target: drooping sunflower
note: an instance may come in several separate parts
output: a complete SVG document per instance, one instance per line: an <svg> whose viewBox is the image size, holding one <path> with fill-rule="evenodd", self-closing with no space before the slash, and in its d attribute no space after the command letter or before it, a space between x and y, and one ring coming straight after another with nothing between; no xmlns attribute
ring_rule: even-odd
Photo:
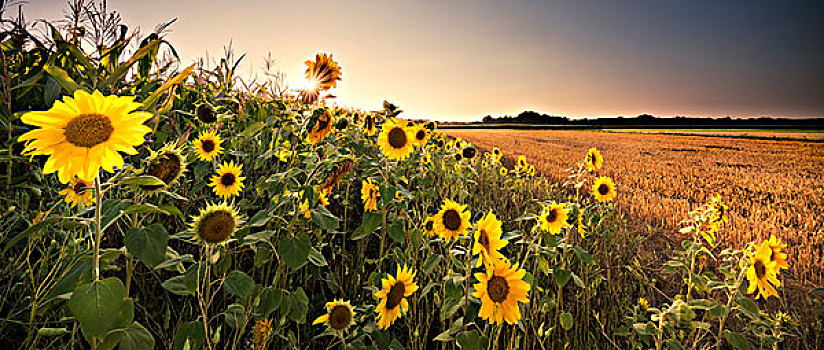
<svg viewBox="0 0 824 350"><path fill-rule="evenodd" d="M424 222L423 229L424 227L424 233L428 236L435 236L437 233L435 229L435 225L436 215L434 215L426 218Z"/></svg>
<svg viewBox="0 0 824 350"><path fill-rule="evenodd" d="M64 201L70 204L70 207L74 207L79 204L81 208L94 204L94 200L93 189L92 190L93 183L75 177L70 182L69 187L60 191L59 194L65 196Z"/></svg>
<svg viewBox="0 0 824 350"><path fill-rule="evenodd" d="M611 178L607 177L598 177L592 187L593 194L596 200L600 202L605 203L613 200L616 196L616 187L614 183Z"/></svg>
<svg viewBox="0 0 824 350"><path fill-rule="evenodd" d="M153 194L168 188L178 181L185 172L187 164L179 149L172 144L166 144L156 152L151 152L146 167L143 171L143 175L151 175L161 180L164 184L154 184L150 185L146 184L136 186L143 192L149 194Z"/></svg>
<svg viewBox="0 0 824 350"><path fill-rule="evenodd" d="M341 80L341 68L337 62L333 60L332 54L329 55L325 54L316 54L314 61L310 60L305 61L307 68L305 72L306 78L310 81L315 82L318 90L327 90L336 87L337 81Z"/></svg>
<svg viewBox="0 0 824 350"><path fill-rule="evenodd" d="M195 112L197 117L199 121L205 124L211 124L217 121L217 116L215 111L213 107L207 103L203 102L197 106Z"/></svg>
<svg viewBox="0 0 824 350"><path fill-rule="evenodd" d="M361 197L364 204L364 211L372 211L377 210L377 202L380 195L380 191L377 185L373 184L370 179L367 179L362 181Z"/></svg>
<svg viewBox="0 0 824 350"><path fill-rule="evenodd" d="M89 182L94 180L101 168L109 172L114 172L114 167L121 168L125 164L119 152L130 154L137 154L135 147L145 142L144 136L152 130L143 124L148 119L152 117L151 113L134 111L142 105L134 102L134 97L104 96L97 90L91 94L78 89L72 97L64 97L62 101L56 101L50 110L44 111L35 111L24 114L21 119L24 123L39 127L20 136L18 140L26 143L22 155L49 155L43 169L44 174L57 173L59 180L63 183L67 183L75 176Z"/></svg>
<svg viewBox="0 0 824 350"><path fill-rule="evenodd" d="M784 269L788 269L789 266L786 260L787 254L781 251L787 247L787 243L782 243L781 239L771 235L769 240L765 241L767 245L771 250L769 258L771 262L776 262L778 270Z"/></svg>
<svg viewBox="0 0 824 350"><path fill-rule="evenodd" d="M343 332L355 323L354 318L354 311L349 302L341 299L337 299L324 305L327 313L319 317L313 321L312 325L323 323L327 324L329 330L336 332Z"/></svg>
<svg viewBox="0 0 824 350"><path fill-rule="evenodd" d="M421 145L425 145L429 137L429 131L425 128L422 126L417 126L412 129L414 133L414 141L415 145L419 146Z"/></svg>
<svg viewBox="0 0 824 350"><path fill-rule="evenodd" d="M569 223L567 222L569 210L565 209L564 203L560 203L558 204L553 204L547 207L544 207L541 214L538 219L539 224L542 231L555 235L560 234L563 228L569 226Z"/></svg>
<svg viewBox="0 0 824 350"><path fill-rule="evenodd" d="M383 125L382 130L378 137L378 144L384 155L388 158L402 160L408 157L413 152L413 144L415 136L411 130L406 127L406 122L394 118L386 121Z"/></svg>
<svg viewBox="0 0 824 350"><path fill-rule="evenodd" d="M329 111L325 111L319 115L314 124L310 130L307 137L307 141L312 144L316 144L324 138L331 133L334 123L334 119Z"/></svg>
<svg viewBox="0 0 824 350"><path fill-rule="evenodd" d="M363 130L364 128L364 133L368 136L372 136L375 134L376 130L376 124L374 115L370 114L367 114L364 119Z"/></svg>
<svg viewBox="0 0 824 350"><path fill-rule="evenodd" d="M207 244L218 244L226 242L236 231L240 224L240 220L238 214L233 206L224 203L218 204L208 204L205 209L201 209L198 216L194 217L190 227L197 240Z"/></svg>
<svg viewBox="0 0 824 350"><path fill-rule="evenodd" d="M502 222L494 215L491 210L477 222L477 228L474 234L474 243L472 249L472 255L479 255L477 260L476 267L482 264L489 265L500 261L505 257L498 251L508 244L507 240L501 239L502 232Z"/></svg>
<svg viewBox="0 0 824 350"><path fill-rule="evenodd" d="M270 336L272 329L272 323L271 319L266 319L262 320L256 320L252 331L253 337L253 350L266 349Z"/></svg>
<svg viewBox="0 0 824 350"><path fill-rule="evenodd" d="M499 161L501 159L502 155L502 153L498 147L494 147L491 154L492 154L492 157L497 161Z"/></svg>
<svg viewBox="0 0 824 350"><path fill-rule="evenodd" d="M756 298L763 297L765 300L771 296L779 297L775 287L780 287L780 282L777 277L778 267L778 261L771 261L770 256L774 253L768 242L764 240L754 253L748 253L749 257L749 264L746 275L749 284L747 294L751 294L757 291Z"/></svg>
<svg viewBox="0 0 824 350"><path fill-rule="evenodd" d="M218 136L214 130L210 130L201 132L198 138L193 143L193 147L197 156L197 158L203 161L210 161L217 156L222 153L222 139Z"/></svg>
<svg viewBox="0 0 824 350"><path fill-rule="evenodd" d="M387 279L382 279L382 289L373 295L380 301L375 309L377 324L380 329L387 329L401 314L406 313L409 308L408 302L406 298L418 290L418 286L414 281L417 272L405 265L402 267L398 264L396 277L389 275Z"/></svg>
<svg viewBox="0 0 824 350"><path fill-rule="evenodd" d="M603 163L603 157L598 149L594 147L589 149L586 158L586 166L589 171L595 171L601 168Z"/></svg>
<svg viewBox="0 0 824 350"><path fill-rule="evenodd" d="M454 238L456 239L465 234L470 225L469 218L470 220L471 213L466 209L468 205L461 205L449 199L445 199L440 211L435 218L435 231L448 243Z"/></svg>
<svg viewBox="0 0 824 350"><path fill-rule="evenodd" d="M475 155L477 154L477 150L475 147L471 146L467 146L462 149L462 150L461 154L463 159L471 160L474 159Z"/></svg>
<svg viewBox="0 0 824 350"><path fill-rule="evenodd" d="M487 320L491 323L501 324L505 321L510 324L515 324L520 320L521 316L518 303L528 303L529 299L527 295L531 285L523 280L527 272L505 261L486 266L486 273L474 273L478 283L473 285L475 290L472 295L481 300L481 307L478 314L482 319Z"/></svg>
<svg viewBox="0 0 824 350"><path fill-rule="evenodd" d="M237 166L232 160L229 163L223 162L221 166L216 170L217 174L212 177L209 186L213 188L214 193L219 196L227 199L240 193L244 186L242 182L246 177L241 176L242 172L242 164L238 163Z"/></svg>

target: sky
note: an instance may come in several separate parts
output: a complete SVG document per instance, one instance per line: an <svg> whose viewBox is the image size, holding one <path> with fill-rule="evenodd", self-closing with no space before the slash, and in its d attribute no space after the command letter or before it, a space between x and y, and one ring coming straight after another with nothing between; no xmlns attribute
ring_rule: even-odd
<svg viewBox="0 0 824 350"><path fill-rule="evenodd" d="M206 55L219 56L230 42L237 53L247 53L240 71L245 77L260 76L265 56L271 53L277 69L286 74L287 82L294 86L303 79L304 61L319 53L332 53L343 69L342 80L334 91L339 105L377 111L386 99L401 107L407 117L451 121L478 120L484 116L516 115L525 110L575 117L635 116L646 112L657 116L824 117L824 2L762 1L560 0L396 0L314 1L214 0L108 0L109 9L118 11L126 24L148 34L159 23L178 18L167 37L186 64ZM23 6L27 19L58 19L67 8L65 0L30 0Z"/></svg>

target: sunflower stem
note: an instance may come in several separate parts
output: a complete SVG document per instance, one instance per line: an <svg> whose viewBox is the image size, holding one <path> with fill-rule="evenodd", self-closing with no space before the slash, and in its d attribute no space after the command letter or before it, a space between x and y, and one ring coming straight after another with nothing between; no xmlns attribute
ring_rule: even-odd
<svg viewBox="0 0 824 350"><path fill-rule="evenodd" d="M96 201L95 210L95 232L93 254L93 281L98 281L100 278L99 257L100 247L102 236L101 211L102 197L100 189L100 184L99 173L95 179L94 184Z"/></svg>
<svg viewBox="0 0 824 350"><path fill-rule="evenodd" d="M730 309L732 303L734 299L734 295L739 289L748 268L748 266L746 266L741 269L734 285L729 289L731 292L728 296L728 300L725 309L725 314L721 318L719 322L719 330L716 336L717 340L717 348L722 348L723 342L723 332L726 320L731 310Z"/></svg>

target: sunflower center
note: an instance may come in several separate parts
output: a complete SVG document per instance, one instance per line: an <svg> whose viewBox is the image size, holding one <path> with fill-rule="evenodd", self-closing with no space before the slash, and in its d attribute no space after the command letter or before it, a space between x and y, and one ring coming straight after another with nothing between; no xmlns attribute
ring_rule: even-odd
<svg viewBox="0 0 824 350"><path fill-rule="evenodd" d="M96 114L81 114L68 122L64 133L67 141L78 147L83 147L90 148L106 141L109 139L114 130L110 119L104 115Z"/></svg>
<svg viewBox="0 0 824 350"><path fill-rule="evenodd" d="M488 251L490 251L490 247L489 244L490 244L488 235L486 230L482 229L480 231L478 242Z"/></svg>
<svg viewBox="0 0 824 350"><path fill-rule="evenodd" d="M234 217L229 212L223 211L216 211L208 214L200 220L198 227L198 236L204 241L208 243L219 243L225 241L234 231L236 225Z"/></svg>
<svg viewBox="0 0 824 350"><path fill-rule="evenodd" d="M558 216L557 209L551 209L547 215L547 219L546 217L547 222L551 222L549 223L555 222Z"/></svg>
<svg viewBox="0 0 824 350"><path fill-rule="evenodd" d="M181 164L180 160L177 156L169 154L164 154L159 156L156 161L150 164L146 173L159 179L165 183L165 185L140 185L141 188L149 190L161 188L173 181L179 174L181 169Z"/></svg>
<svg viewBox="0 0 824 350"><path fill-rule="evenodd" d="M602 195L607 195L609 192L609 186L606 184L600 184L598 188L598 192Z"/></svg>
<svg viewBox="0 0 824 350"><path fill-rule="evenodd" d="M430 130L434 130L435 124L434 126L434 122L429 122L425 125L425 129L426 128Z"/></svg>
<svg viewBox="0 0 824 350"><path fill-rule="evenodd" d="M463 157L466 158L470 159L474 157L476 153L476 151L474 147L467 147L463 149L462 154Z"/></svg>
<svg viewBox="0 0 824 350"><path fill-rule="evenodd" d="M432 231L434 227L434 222L430 220L425 223L425 230L428 231Z"/></svg>
<svg viewBox="0 0 824 350"><path fill-rule="evenodd" d="M206 105L200 105L196 111L198 119L202 122L207 123L212 123L218 121L212 108Z"/></svg>
<svg viewBox="0 0 824 350"><path fill-rule="evenodd" d="M387 310L393 309L399 305L405 293L405 286L403 282L397 281L390 289L389 293L387 295L387 299L386 306Z"/></svg>
<svg viewBox="0 0 824 350"><path fill-rule="evenodd" d="M221 176L220 181L223 186L230 186L234 184L236 179L234 174L230 173L226 173Z"/></svg>
<svg viewBox="0 0 824 350"><path fill-rule="evenodd" d="M760 260L756 260L754 264L754 268L758 279L763 279L766 274L766 267L762 261Z"/></svg>
<svg viewBox="0 0 824 350"><path fill-rule="evenodd" d="M368 130L372 130L374 127L374 119L370 117L367 117L365 120L365 129Z"/></svg>
<svg viewBox="0 0 824 350"><path fill-rule="evenodd" d="M461 218L458 212L454 209L450 209L443 214L443 224L448 230L455 231L460 228L461 224Z"/></svg>
<svg viewBox="0 0 824 350"><path fill-rule="evenodd" d="M426 135L425 131L421 130L418 130L416 134L416 139L420 141L424 139Z"/></svg>
<svg viewBox="0 0 824 350"><path fill-rule="evenodd" d="M320 131L325 129L329 126L330 122L330 118L328 116L324 115L318 119L317 125L316 127L316 131Z"/></svg>
<svg viewBox="0 0 824 350"><path fill-rule="evenodd" d="M405 147L407 143L407 137L406 133L401 127L396 127L389 131L388 136L388 141L391 147L398 149Z"/></svg>
<svg viewBox="0 0 824 350"><path fill-rule="evenodd" d="M203 140L202 143L202 150L208 153L209 153L215 150L215 144L213 140Z"/></svg>
<svg viewBox="0 0 824 350"><path fill-rule="evenodd" d="M500 303L504 301L509 293L509 286L505 278L498 276L493 276L488 280L487 285L487 293L491 300L497 303Z"/></svg>
<svg viewBox="0 0 824 350"><path fill-rule="evenodd" d="M73 191L77 194L79 195L85 192L87 190L86 186L87 187L85 183L81 182L77 182L73 187Z"/></svg>
<svg viewBox="0 0 824 350"><path fill-rule="evenodd" d="M346 306L342 305L337 305L331 310L329 319L331 327L336 330L341 330L345 328L350 324L352 317L350 310Z"/></svg>

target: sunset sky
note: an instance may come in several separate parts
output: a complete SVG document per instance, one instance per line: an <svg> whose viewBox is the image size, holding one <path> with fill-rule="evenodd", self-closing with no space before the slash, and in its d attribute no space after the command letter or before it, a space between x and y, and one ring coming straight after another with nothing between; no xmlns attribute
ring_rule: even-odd
<svg viewBox="0 0 824 350"><path fill-rule="evenodd" d="M824 117L824 4L803 5L779 1L571 1L437 0L283 1L237 0L231 1L109 0L109 9L118 11L127 24L149 34L157 23L178 18L167 37L187 64L204 55L219 56L231 39L235 51L247 54L241 73L248 77L259 73L268 52L293 85L303 78L304 62L318 52L332 52L343 68L343 79L334 92L340 105L379 110L384 98L402 107L408 116L441 120L477 120L488 114L495 116L529 110L574 117L655 115ZM67 7L62 0L31 0L23 7L28 20L60 18Z"/></svg>

